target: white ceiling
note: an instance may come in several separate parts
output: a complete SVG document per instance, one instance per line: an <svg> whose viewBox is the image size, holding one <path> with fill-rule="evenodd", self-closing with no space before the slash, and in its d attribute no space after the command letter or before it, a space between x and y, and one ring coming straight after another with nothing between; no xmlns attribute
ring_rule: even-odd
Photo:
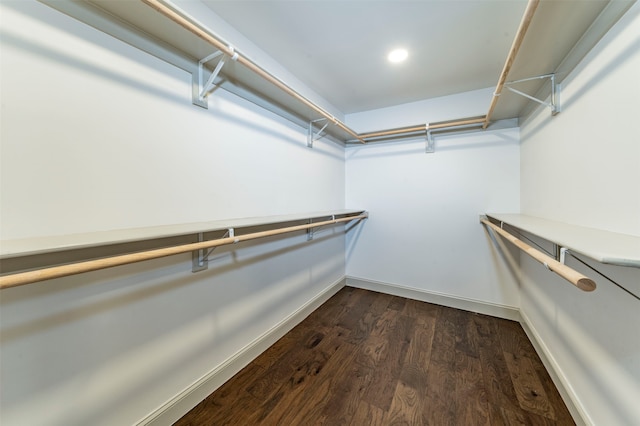
<svg viewBox="0 0 640 426"><path fill-rule="evenodd" d="M526 0L349 0L287 0L203 0L208 7L323 97L344 113L351 113L494 86L501 71L526 6ZM386 61L387 51L399 46L407 48L411 55L405 63L393 65Z"/></svg>

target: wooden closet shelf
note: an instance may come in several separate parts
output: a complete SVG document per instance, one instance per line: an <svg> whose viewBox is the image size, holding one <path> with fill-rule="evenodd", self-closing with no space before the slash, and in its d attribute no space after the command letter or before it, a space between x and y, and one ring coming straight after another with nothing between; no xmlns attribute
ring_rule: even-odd
<svg viewBox="0 0 640 426"><path fill-rule="evenodd" d="M597 229L579 226L522 214L509 214L487 213L488 217L544 239L593 259L601 263L640 268L640 237Z"/></svg>
<svg viewBox="0 0 640 426"><path fill-rule="evenodd" d="M0 259L86 248L165 238L209 232L221 231L231 228L243 228L306 220L316 220L322 218L329 218L333 216L337 218L361 214L364 210L339 209L330 211L259 217L242 218L183 224L95 232L64 235L48 236L0 241Z"/></svg>

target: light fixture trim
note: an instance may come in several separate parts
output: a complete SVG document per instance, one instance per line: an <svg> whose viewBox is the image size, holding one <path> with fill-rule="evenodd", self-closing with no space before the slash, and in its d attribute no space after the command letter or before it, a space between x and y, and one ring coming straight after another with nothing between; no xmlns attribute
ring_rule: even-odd
<svg viewBox="0 0 640 426"><path fill-rule="evenodd" d="M398 48L393 50L387 55L387 57L388 61L392 63L400 63L404 61L408 58L408 52L406 49L402 48Z"/></svg>

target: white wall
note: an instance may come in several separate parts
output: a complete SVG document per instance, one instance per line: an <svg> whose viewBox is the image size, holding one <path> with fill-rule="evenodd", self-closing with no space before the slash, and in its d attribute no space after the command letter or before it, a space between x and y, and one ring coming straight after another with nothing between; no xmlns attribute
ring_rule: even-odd
<svg viewBox="0 0 640 426"><path fill-rule="evenodd" d="M349 236L347 243L347 276L417 290L423 293L437 294L499 306L518 307L518 296L514 278L491 248L492 244L479 221L479 215L489 211L517 212L519 208L519 130L515 128L436 137L436 153L425 154L425 139L351 147L347 149L346 198L349 206L365 206L372 213L362 230ZM359 131L364 131L438 121L482 114L489 104L492 91L488 89L347 116L347 124Z"/></svg>
<svg viewBox="0 0 640 426"><path fill-rule="evenodd" d="M560 96L562 113L554 118L540 110L522 126L522 209L529 214L584 226L640 236L640 128L637 124L640 104L640 85L637 80L640 67L640 31L635 23L630 23L639 12L636 4L564 82Z"/></svg>
<svg viewBox="0 0 640 426"><path fill-rule="evenodd" d="M252 216L344 209L344 154L341 146L321 140L308 150L305 130L220 90L214 94L208 111L191 105L191 76L35 1L1 2L2 81L0 225L2 240ZM2 398L0 420L3 425L107 425L135 423L198 380L344 277L344 237L337 228L319 232L310 244L303 233L216 250L209 271L192 274L189 254L4 290L0 296L0 357Z"/></svg>
<svg viewBox="0 0 640 426"><path fill-rule="evenodd" d="M640 4L636 3L564 82L561 97L563 112L552 118L547 110L538 110L521 128L521 187L522 213L599 229L640 236L640 128L638 122L640 107ZM569 264L596 280L598 287L594 293L582 293L528 259L522 259L524 282L521 295L522 312L555 364L556 370L567 385L587 422L597 425L633 425L640 419L640 342L640 302L570 258ZM640 296L640 269L603 265L590 261L599 270Z"/></svg>
<svg viewBox="0 0 640 426"><path fill-rule="evenodd" d="M189 15L194 17L206 27L214 30L216 35L228 42L238 51L284 82L305 97L324 109L335 117L343 121L344 114L315 92L305 85L293 74L254 44L254 43L216 14L211 11L205 4L200 1L186 0L175 0L172 2Z"/></svg>
<svg viewBox="0 0 640 426"><path fill-rule="evenodd" d="M9 2L3 17L3 70L2 182L2 222L0 230L3 239L199 221L225 218L301 212L343 207L343 150L333 143L321 143L311 151L306 146L306 136L300 128L249 104L223 91L216 91L208 111L191 105L189 75L156 59L39 4L32 5L34 10L45 15L36 20L27 17L15 8L27 9L33 3ZM80 212L90 206L90 213L71 218L68 212ZM32 31L22 31L32 25L39 25Z"/></svg>

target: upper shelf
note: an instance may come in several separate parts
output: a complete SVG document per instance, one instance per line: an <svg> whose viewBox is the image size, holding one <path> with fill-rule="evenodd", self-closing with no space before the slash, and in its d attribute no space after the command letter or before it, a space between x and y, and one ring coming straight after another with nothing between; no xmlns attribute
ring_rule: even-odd
<svg viewBox="0 0 640 426"><path fill-rule="evenodd" d="M573 225L526 215L514 214L501 214L487 213L488 217L512 226L589 257L601 263L640 268L640 237Z"/></svg>
<svg viewBox="0 0 640 426"><path fill-rule="evenodd" d="M343 209L330 211L273 216L244 218L162 226L107 231L42 237L0 241L0 259L34 255L68 250L83 249L115 244L122 244L139 241L151 240L225 230L230 228L234 229L270 225L280 223L319 219L335 216L336 218L357 215L364 212L364 210L356 210Z"/></svg>
<svg viewBox="0 0 640 426"><path fill-rule="evenodd" d="M184 17L184 21L190 23L218 45L218 48L151 6L139 1L84 0L74 1L38 0L93 27L197 76L197 66L199 61L217 51L228 53L229 46L233 46L233 42L219 38L211 29L207 28L191 17L181 12L176 12ZM237 50L238 60L227 60L215 82L217 86L248 100L289 120L307 129L310 122L327 117L331 123L323 130L325 134L340 142L358 139L358 134L329 112L294 90L282 80L270 73ZM317 123L316 127L321 128L325 123ZM217 62L212 61L214 67ZM166 7L173 10L171 6Z"/></svg>
<svg viewBox="0 0 640 426"><path fill-rule="evenodd" d="M613 1L609 0L577 1L553 1L540 1L519 51L508 75L508 81L514 81L542 75L555 74L555 83L559 84L578 64L603 36L636 0ZM493 121L525 116L528 110L537 105L526 98L508 90L503 90L492 117ZM549 81L539 79L520 83L513 87L539 99L544 99L552 93Z"/></svg>
<svg viewBox="0 0 640 426"><path fill-rule="evenodd" d="M193 23L209 37L210 41L188 29L177 18L171 19L154 8L161 7L178 10L170 2L151 0L136 1L82 0L74 1L40 0L42 2L98 29L192 73L197 62L217 50L211 45L220 42L220 50L228 50L229 43L215 35L215 30L204 27L191 17L179 12L184 20ZM522 44L507 77L509 81L553 73L557 74L556 83L561 81L636 0L599 0L576 2L549 0L540 2ZM294 90L281 80L242 55L238 61L226 61L215 83L220 87L231 92L306 128L311 121L327 117L329 124L323 131L333 139L342 143L365 142L368 134L385 133L384 141L426 134L427 123L400 129L380 130L358 134L329 113ZM504 89L490 118L494 121L521 117L531 104L526 98ZM548 80L532 80L518 84L517 89L543 100L550 92ZM316 124L318 130L327 122ZM452 117L454 124L461 117ZM382 140L373 136L370 140ZM145 3L154 3L154 7Z"/></svg>

